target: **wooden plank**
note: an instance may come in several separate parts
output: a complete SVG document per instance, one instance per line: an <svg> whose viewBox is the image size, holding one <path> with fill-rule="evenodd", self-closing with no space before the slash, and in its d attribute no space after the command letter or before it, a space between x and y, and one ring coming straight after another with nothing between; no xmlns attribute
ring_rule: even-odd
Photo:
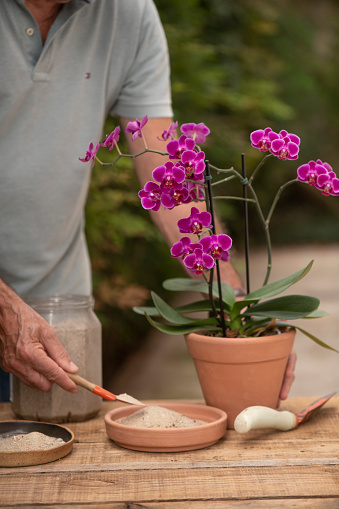
<svg viewBox="0 0 339 509"><path fill-rule="evenodd" d="M287 500L274 499L262 500L230 500L218 501L214 500L174 502L156 502L134 503L133 502L115 503L110 502L82 504L67 504L62 506L62 509L249 509L289 509L293 508L304 509L337 509L339 505L338 499L327 498L315 499L311 499L290 498ZM39 509L55 509L55 505L39 505ZM21 505L15 509L26 509L33 506ZM0 506L5 509L12 506Z"/></svg>
<svg viewBox="0 0 339 509"><path fill-rule="evenodd" d="M231 468L227 469L201 469L192 471L181 469L175 470L96 472L45 474L28 474L23 477L21 473L4 476L2 504L15 507L21 504L34 504L38 500L40 504L62 504L136 501L139 503L161 501L253 499L301 497L309 498L314 497L339 497L339 467L330 465L319 465L321 466Z"/></svg>
<svg viewBox="0 0 339 509"><path fill-rule="evenodd" d="M167 453L146 453L126 450L117 446L113 443L103 444L89 443L75 444L72 453L56 462L28 467L16 467L15 473L26 473L77 472L80 468L88 472L103 471L132 470L137 471L141 470L180 469L190 470L211 468L260 467L323 465L339 465L339 442L336 438L332 440L310 441L281 442L278 448L264 441L254 443L246 448L240 447L227 447L227 442L221 447L217 445L197 451L171 454ZM0 477L14 474L13 468L0 468Z"/></svg>
<svg viewBox="0 0 339 509"><path fill-rule="evenodd" d="M299 434L287 435L295 439L286 441L286 434L278 432L275 440L266 439L244 440L239 434L237 440L229 441L226 437L213 446L201 450L176 453L150 453L133 451L119 447L107 437L104 437L101 443L91 442L75 443L71 454L57 462L33 467L36 471L69 470L78 465L86 466L95 470L100 463L100 470L104 466L113 469L127 469L186 468L193 468L241 466L263 466L283 464L309 464L326 463L337 464L339 456L339 441L335 434L330 438L323 438L319 440L314 440L314 433L311 439L299 439ZM0 476L6 473L12 473L13 469L0 469ZM235 431L229 431L229 435L235 435Z"/></svg>

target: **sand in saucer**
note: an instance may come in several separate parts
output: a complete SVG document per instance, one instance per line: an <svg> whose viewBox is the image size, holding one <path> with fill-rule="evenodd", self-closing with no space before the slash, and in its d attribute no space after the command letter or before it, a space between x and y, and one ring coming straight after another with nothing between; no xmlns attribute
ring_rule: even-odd
<svg viewBox="0 0 339 509"><path fill-rule="evenodd" d="M33 432L26 434L19 434L8 437L0 437L0 452L19 452L24 451L45 450L59 446L65 443L64 439L53 437L48 436L39 432Z"/></svg>
<svg viewBox="0 0 339 509"><path fill-rule="evenodd" d="M206 423L206 422L193 419L172 410L162 407L154 405L146 406L133 414L117 421L118 423L130 426L148 428L180 428L198 426Z"/></svg>

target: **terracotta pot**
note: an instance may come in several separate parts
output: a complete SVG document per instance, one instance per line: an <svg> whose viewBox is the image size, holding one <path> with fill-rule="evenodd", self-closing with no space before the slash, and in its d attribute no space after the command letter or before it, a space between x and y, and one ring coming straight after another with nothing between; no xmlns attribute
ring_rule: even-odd
<svg viewBox="0 0 339 509"><path fill-rule="evenodd" d="M219 408L225 411L228 417L227 422L228 428L233 429L236 416L247 407L258 405L277 408L278 401L288 357L292 349L295 337L295 329L290 329L279 335L267 336L252 338L233 338L213 337L192 333L185 336L188 350L194 361L203 394L207 405Z"/></svg>

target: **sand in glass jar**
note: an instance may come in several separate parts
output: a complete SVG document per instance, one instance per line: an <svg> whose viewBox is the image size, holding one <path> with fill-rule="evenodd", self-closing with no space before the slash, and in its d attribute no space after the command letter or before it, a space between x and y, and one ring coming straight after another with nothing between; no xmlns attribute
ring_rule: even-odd
<svg viewBox="0 0 339 509"><path fill-rule="evenodd" d="M53 326L61 342L72 360L79 368L79 374L98 385L102 385L102 354L101 325L93 310L94 298L85 296L62 296L58 297L40 298L27 300L28 304L38 312L49 324ZM102 404L102 399L82 388L75 394L70 393L55 384L47 393L27 386L13 375L12 380L12 408L17 417L21 419L55 422L81 421L93 417L100 411Z"/></svg>

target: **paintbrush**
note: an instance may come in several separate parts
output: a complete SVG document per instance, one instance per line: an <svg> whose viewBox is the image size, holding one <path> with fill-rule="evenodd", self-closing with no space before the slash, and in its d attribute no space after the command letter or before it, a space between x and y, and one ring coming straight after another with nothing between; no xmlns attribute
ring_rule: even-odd
<svg viewBox="0 0 339 509"><path fill-rule="evenodd" d="M78 375L67 372L68 376L78 385L101 397L106 400L112 401L116 400L125 403L135 405L139 405L146 406L142 402L127 394L116 395L97 385L85 379Z"/></svg>

